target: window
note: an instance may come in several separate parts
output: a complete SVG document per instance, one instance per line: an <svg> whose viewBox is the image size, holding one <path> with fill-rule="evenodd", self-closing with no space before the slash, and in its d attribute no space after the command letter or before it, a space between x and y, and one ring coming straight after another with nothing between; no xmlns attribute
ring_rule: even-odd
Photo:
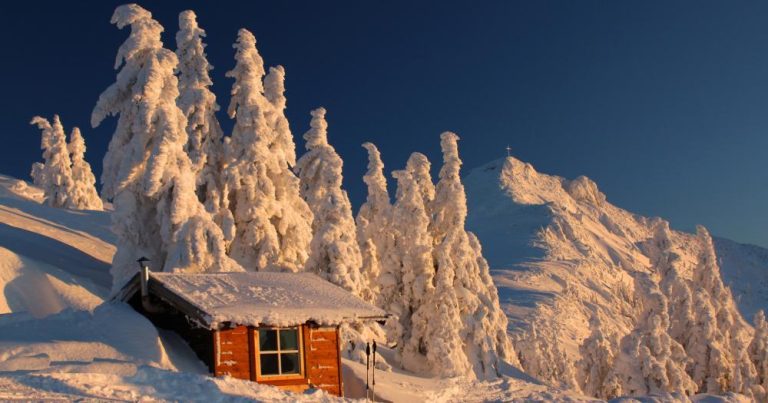
<svg viewBox="0 0 768 403"><path fill-rule="evenodd" d="M301 377L303 373L303 363L301 351L301 332L300 327L295 327L291 328L262 328L258 329L258 351L259 377Z"/></svg>

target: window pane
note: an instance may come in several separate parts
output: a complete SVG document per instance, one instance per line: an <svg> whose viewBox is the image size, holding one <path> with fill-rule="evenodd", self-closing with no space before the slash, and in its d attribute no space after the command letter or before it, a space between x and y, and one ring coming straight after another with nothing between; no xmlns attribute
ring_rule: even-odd
<svg viewBox="0 0 768 403"><path fill-rule="evenodd" d="M279 333L280 341L280 350L298 350L298 329L281 329Z"/></svg>
<svg viewBox="0 0 768 403"><path fill-rule="evenodd" d="M277 331L268 329L259 329L259 347L260 351L277 351Z"/></svg>
<svg viewBox="0 0 768 403"><path fill-rule="evenodd" d="M278 354L260 354L260 369L261 375L279 375L278 362Z"/></svg>
<svg viewBox="0 0 768 403"><path fill-rule="evenodd" d="M300 368L299 353L282 353L281 355L282 374L300 374Z"/></svg>

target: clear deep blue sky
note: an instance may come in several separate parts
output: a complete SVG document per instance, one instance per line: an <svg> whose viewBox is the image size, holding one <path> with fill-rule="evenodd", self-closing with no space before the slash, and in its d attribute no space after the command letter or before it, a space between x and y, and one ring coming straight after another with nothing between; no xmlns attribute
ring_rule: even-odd
<svg viewBox="0 0 768 403"><path fill-rule="evenodd" d="M467 169L504 156L507 143L518 158L532 163L538 170L571 178L584 174L594 179L612 203L637 213L668 218L676 229L692 230L696 223L707 225L714 234L768 247L768 1L511 1L421 2L363 1L336 2L302 1L219 1L202 2L140 1L167 28L163 40L173 50L178 11L195 9L200 24L208 33L208 56L213 66L214 89L224 110L232 81L223 74L234 65L232 43L239 28L246 27L256 35L260 52L268 65L283 64L287 71L288 115L301 152L310 109L321 105L328 109L329 137L345 161L345 184L356 207L363 200L366 154L359 144L370 140L379 146L388 170L401 167L411 151L421 151L439 166L439 133L450 129L461 135L460 150ZM115 80L114 56L127 34L108 23L117 2L26 2L0 2L0 135L0 173L27 178L31 163L40 159L39 132L27 123L33 115L60 114L67 130L76 125L84 129L89 158L98 176L115 120L111 119L97 129L89 128L89 115L100 93ZM223 113L219 116L226 130L232 125Z"/></svg>

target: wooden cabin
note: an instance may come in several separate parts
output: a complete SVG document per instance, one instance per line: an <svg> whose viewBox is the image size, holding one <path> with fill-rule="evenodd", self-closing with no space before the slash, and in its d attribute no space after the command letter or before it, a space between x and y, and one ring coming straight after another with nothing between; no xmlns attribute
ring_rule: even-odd
<svg viewBox="0 0 768 403"><path fill-rule="evenodd" d="M146 267L124 286L115 298L128 303L152 321L157 327L172 330L182 337L214 376L225 375L271 385L298 392L311 388L319 388L339 396L344 395L340 355L340 324L349 322L386 319L386 313L313 274L304 273L254 272L181 274L150 272Z"/></svg>

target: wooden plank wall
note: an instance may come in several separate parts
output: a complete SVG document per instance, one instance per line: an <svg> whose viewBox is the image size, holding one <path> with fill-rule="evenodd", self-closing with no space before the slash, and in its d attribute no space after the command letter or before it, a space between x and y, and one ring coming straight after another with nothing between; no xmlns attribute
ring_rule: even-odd
<svg viewBox="0 0 768 403"><path fill-rule="evenodd" d="M338 396L342 396L342 383L340 359L339 336L337 327L317 327L313 328L308 326L304 334L307 365L307 372L310 382L317 387Z"/></svg>
<svg viewBox="0 0 768 403"><path fill-rule="evenodd" d="M245 326L237 326L236 328L220 330L214 333L214 375L219 376L228 375L232 377L240 379L251 380L251 373L249 329Z"/></svg>
<svg viewBox="0 0 768 403"><path fill-rule="evenodd" d="M311 384L330 393L341 396L343 389L342 384L339 340L339 332L337 327L316 327L303 325L305 376ZM238 326L231 329L219 330L214 332L214 376L228 375L235 378L256 381L255 364L251 358L256 356L250 352L256 349L253 338L255 329L244 326ZM302 380L286 380L262 381L262 383L270 384L287 389L299 391L307 387L306 379Z"/></svg>

